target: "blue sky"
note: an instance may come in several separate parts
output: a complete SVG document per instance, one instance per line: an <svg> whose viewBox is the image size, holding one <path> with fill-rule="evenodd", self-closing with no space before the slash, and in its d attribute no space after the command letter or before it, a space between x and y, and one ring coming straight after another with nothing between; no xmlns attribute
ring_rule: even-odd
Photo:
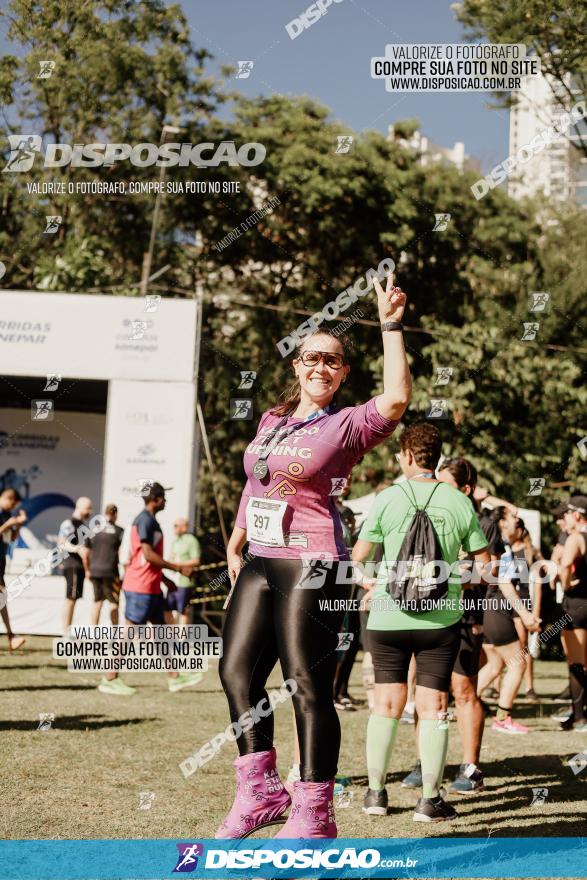
<svg viewBox="0 0 587 880"><path fill-rule="evenodd" d="M503 160L508 152L508 112L489 108L492 96L482 93L387 93L382 80L370 79L370 57L385 55L385 43L443 43L463 41L463 28L455 19L448 0L343 0L331 4L323 16L294 40L289 39L285 26L309 7L309 0L177 0L187 16L194 45L207 48L216 56L210 69L217 72L221 64L253 59L255 65L249 79L231 79L229 86L250 96L277 92L292 95L309 95L329 108L334 118L359 131L374 129L386 134L389 123L401 118L419 118L422 132L440 144L450 146L456 141L464 141L467 152L481 161L484 171ZM0 23L0 51L11 51L4 38L5 20Z"/></svg>
<svg viewBox="0 0 587 880"><path fill-rule="evenodd" d="M394 94L386 92L383 81L370 78L370 57L385 55L385 43L447 43L463 41L463 27L456 21L448 0L343 0L328 7L325 15L291 41L284 26L309 7L309 0L213 0L194 2L186 0L182 4L190 25L194 45L207 47L215 56L215 65L253 59L256 63L249 79L232 79L231 86L250 96L275 92L294 95L307 94L329 107L334 117L357 130L376 129L386 134L388 123L401 118L419 118L423 132L442 145L451 146L456 140L464 141L467 152L480 160L484 169L488 169L508 155L508 111L490 109L491 95L483 93L410 93Z"/></svg>

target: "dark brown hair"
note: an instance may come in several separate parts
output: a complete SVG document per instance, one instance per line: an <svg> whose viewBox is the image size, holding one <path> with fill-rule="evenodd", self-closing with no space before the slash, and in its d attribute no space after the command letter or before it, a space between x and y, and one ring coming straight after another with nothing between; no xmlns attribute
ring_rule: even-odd
<svg viewBox="0 0 587 880"><path fill-rule="evenodd" d="M472 494L477 486L478 475L476 469L472 463L464 457L447 459L440 465L439 470L448 470L451 475L454 479L459 489L463 488L469 484Z"/></svg>
<svg viewBox="0 0 587 880"><path fill-rule="evenodd" d="M493 521L499 528L499 523L506 519L506 510L505 506L501 505L494 508L490 511L490 517Z"/></svg>
<svg viewBox="0 0 587 880"><path fill-rule="evenodd" d="M436 427L428 422L418 422L404 429L399 441L404 454L408 448L413 455L418 466L435 470L442 451L442 442L440 433Z"/></svg>
<svg viewBox="0 0 587 880"><path fill-rule="evenodd" d="M20 494L15 488L9 487L0 492L0 495L10 494L13 496L15 503L19 503L22 499Z"/></svg>
<svg viewBox="0 0 587 880"><path fill-rule="evenodd" d="M276 405L270 410L271 414L280 417L291 415L300 403L300 385L297 375L294 381L280 396ZM333 335L326 330L319 329L300 340L296 345L296 357L299 357L304 348L305 343L317 336ZM348 340L342 333L340 336L335 337L342 347L342 352L345 363L347 352L349 347Z"/></svg>

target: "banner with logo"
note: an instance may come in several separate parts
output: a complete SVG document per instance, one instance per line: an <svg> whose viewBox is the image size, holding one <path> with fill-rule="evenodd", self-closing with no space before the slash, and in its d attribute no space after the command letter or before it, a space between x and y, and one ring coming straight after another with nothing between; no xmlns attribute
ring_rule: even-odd
<svg viewBox="0 0 587 880"><path fill-rule="evenodd" d="M8 375L25 376L56 374L64 377L98 379L121 378L168 381L191 381L194 376L194 359L196 335L196 301L189 299L166 299L155 293L147 298L19 291L0 291L0 348L2 352L3 372Z"/></svg>
<svg viewBox="0 0 587 880"><path fill-rule="evenodd" d="M1 409L0 414L0 492L8 488L15 488L21 496L28 521L21 530L18 545L33 548L54 546L60 523L71 514L76 498L82 495L90 496L97 511L100 505L106 419L103 414L56 411L51 421L32 420L30 409Z"/></svg>
<svg viewBox="0 0 587 880"><path fill-rule="evenodd" d="M127 840L13 841L0 843L0 880L87 880L158 880L179 875L222 880L229 878L274 878L278 880L292 878L472 878L586 878L587 872L584 844L582 838L439 838L395 838L316 840L208 840L176 842L172 840Z"/></svg>
<svg viewBox="0 0 587 880"><path fill-rule="evenodd" d="M147 492L149 483L158 482L169 488L166 507L158 516L164 531L170 535L173 518L180 516L190 518L194 508L194 478L195 386L191 383L178 383L127 381L111 381L108 403L104 475L102 490L105 503L115 503L119 509L119 524L128 529L134 518L144 506L142 494Z"/></svg>

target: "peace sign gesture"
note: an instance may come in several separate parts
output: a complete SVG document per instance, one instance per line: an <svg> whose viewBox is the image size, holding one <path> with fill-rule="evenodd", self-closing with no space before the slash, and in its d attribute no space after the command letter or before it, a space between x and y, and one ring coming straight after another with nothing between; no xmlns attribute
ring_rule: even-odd
<svg viewBox="0 0 587 880"><path fill-rule="evenodd" d="M374 277L374 285L378 299L378 307L380 320L382 323L388 321L401 321L405 308L407 298L405 293L398 287L394 286L394 275L392 272L388 275L385 292L378 279Z"/></svg>

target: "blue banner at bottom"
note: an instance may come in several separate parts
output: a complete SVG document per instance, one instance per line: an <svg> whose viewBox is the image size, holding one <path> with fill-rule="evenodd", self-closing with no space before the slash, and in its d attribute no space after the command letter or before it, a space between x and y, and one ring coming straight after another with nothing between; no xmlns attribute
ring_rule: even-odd
<svg viewBox="0 0 587 880"><path fill-rule="evenodd" d="M327 877L346 878L565 878L587 878L587 845L583 838L554 838L430 838L306 840L247 839L243 840L87 840L71 841L25 840L0 842L0 880L158 880L183 874L198 878L323 878Z"/></svg>

